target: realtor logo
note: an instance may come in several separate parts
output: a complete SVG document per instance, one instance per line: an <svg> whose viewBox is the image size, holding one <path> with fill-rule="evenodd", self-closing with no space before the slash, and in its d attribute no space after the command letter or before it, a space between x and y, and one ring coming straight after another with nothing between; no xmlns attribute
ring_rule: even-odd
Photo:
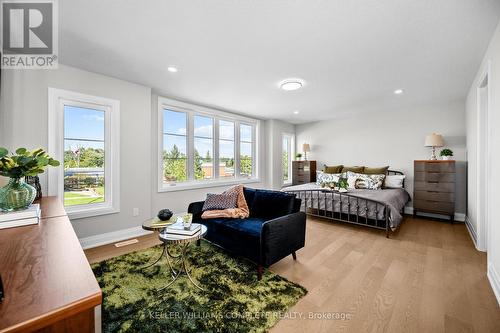
<svg viewBox="0 0 500 333"><path fill-rule="evenodd" d="M2 68L23 69L48 69L57 68L57 4L56 0L33 0L29 1L1 0L2 34L2 55L1 64Z"/></svg>

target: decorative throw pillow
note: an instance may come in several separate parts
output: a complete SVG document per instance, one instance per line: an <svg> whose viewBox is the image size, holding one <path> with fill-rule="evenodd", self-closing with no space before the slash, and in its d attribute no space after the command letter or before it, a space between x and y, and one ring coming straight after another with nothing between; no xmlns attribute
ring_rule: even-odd
<svg viewBox="0 0 500 333"><path fill-rule="evenodd" d="M359 177L358 176L359 174L351 172L348 172L347 175L347 179L348 189L355 189L356 187L356 183Z"/></svg>
<svg viewBox="0 0 500 333"><path fill-rule="evenodd" d="M381 174L377 175L371 175L361 174L356 181L355 186L358 189L364 189L377 190L381 189L385 178L385 175Z"/></svg>
<svg viewBox="0 0 500 333"><path fill-rule="evenodd" d="M387 188L403 188L403 182L405 178L405 175L389 175L385 177L384 187Z"/></svg>
<svg viewBox="0 0 500 333"><path fill-rule="evenodd" d="M236 208L238 194L233 192L234 193L212 194L207 194L207 197L203 206L203 211L214 210L220 210L232 208Z"/></svg>
<svg viewBox="0 0 500 333"><path fill-rule="evenodd" d="M380 174L387 175L387 172L389 168L389 166L375 168L367 167L365 166L363 173L366 174Z"/></svg>
<svg viewBox="0 0 500 333"><path fill-rule="evenodd" d="M334 174L326 173L321 171L317 171L316 182L317 185L324 186L325 184L334 183L338 182L341 175L340 173Z"/></svg>
<svg viewBox="0 0 500 333"><path fill-rule="evenodd" d="M324 165L324 173L331 174L337 174L342 172L343 166L344 165L330 166Z"/></svg>
<svg viewBox="0 0 500 333"><path fill-rule="evenodd" d="M358 173L360 174L364 172L364 166L363 166L345 167L345 165L342 169L342 173L351 172Z"/></svg>

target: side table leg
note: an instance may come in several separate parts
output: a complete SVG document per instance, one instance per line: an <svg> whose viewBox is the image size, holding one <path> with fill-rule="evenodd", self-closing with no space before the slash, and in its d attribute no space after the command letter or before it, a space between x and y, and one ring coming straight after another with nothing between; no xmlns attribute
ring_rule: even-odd
<svg viewBox="0 0 500 333"><path fill-rule="evenodd" d="M139 270L143 270L153 266L154 265L159 262L164 255L165 255L166 251L166 245L164 242L160 256L152 263L145 266L139 268Z"/></svg>
<svg viewBox="0 0 500 333"><path fill-rule="evenodd" d="M186 261L186 257L187 249L189 245L189 243L187 243L184 247L182 253L182 263L183 269L190 281L194 286L203 291L205 290L197 284L192 278L187 268Z"/></svg>

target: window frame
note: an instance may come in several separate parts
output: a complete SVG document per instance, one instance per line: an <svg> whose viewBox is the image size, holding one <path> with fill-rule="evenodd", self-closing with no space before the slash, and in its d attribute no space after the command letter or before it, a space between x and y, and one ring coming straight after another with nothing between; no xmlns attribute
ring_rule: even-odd
<svg viewBox="0 0 500 333"><path fill-rule="evenodd" d="M48 153L56 159L62 161L59 167L48 169L48 195L56 196L64 203L64 106L69 105L82 107L104 111L104 147L105 155L104 170L105 188L104 193L105 198L104 202L89 204L69 206L64 207L70 219L76 219L115 213L120 212L120 170L119 166L120 156L120 102L117 100L48 87Z"/></svg>
<svg viewBox="0 0 500 333"><path fill-rule="evenodd" d="M293 181L292 176L292 164L293 158L295 154L295 135L291 133L282 133L281 150L281 155L283 152L283 142L287 137L289 140L288 147L289 151L288 162L288 174L289 178L286 182L284 179L283 170L283 163L281 163L281 179L282 185L291 185Z"/></svg>
<svg viewBox="0 0 500 333"><path fill-rule="evenodd" d="M255 183L260 182L258 149L259 143L260 120L234 114L210 108L173 100L158 96L157 115L157 120L158 126L157 131L158 135L157 164L157 180L158 192L166 192L193 189L245 183ZM186 113L188 118L186 131L187 133L187 146L188 168L187 173L188 177L187 181L168 183L163 183L163 156L163 112L165 109L173 111L182 112ZM213 118L213 178L206 180L194 180L194 115L209 117ZM219 142L220 133L219 128L220 120L234 122L234 177L230 178L219 178ZM252 126L252 154L253 161L251 177L240 177L240 124L244 124Z"/></svg>

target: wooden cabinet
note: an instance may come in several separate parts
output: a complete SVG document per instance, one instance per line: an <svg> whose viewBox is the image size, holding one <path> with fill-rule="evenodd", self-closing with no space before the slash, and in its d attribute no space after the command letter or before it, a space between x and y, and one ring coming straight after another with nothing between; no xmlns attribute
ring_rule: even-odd
<svg viewBox="0 0 500 333"><path fill-rule="evenodd" d="M455 161L446 161L416 160L414 163L414 186L413 209L414 216L419 212L433 213L435 214L448 215L451 221L454 221L455 207Z"/></svg>
<svg viewBox="0 0 500 333"><path fill-rule="evenodd" d="M293 185L305 184L316 181L316 161L292 161L292 181Z"/></svg>
<svg viewBox="0 0 500 333"><path fill-rule="evenodd" d="M5 297L0 304L0 332L83 332L91 333L95 332L94 317L94 308L101 304L102 297L100 288L60 200L54 197L43 197L40 202L42 214L39 224L0 230L0 273L3 281Z"/></svg>

